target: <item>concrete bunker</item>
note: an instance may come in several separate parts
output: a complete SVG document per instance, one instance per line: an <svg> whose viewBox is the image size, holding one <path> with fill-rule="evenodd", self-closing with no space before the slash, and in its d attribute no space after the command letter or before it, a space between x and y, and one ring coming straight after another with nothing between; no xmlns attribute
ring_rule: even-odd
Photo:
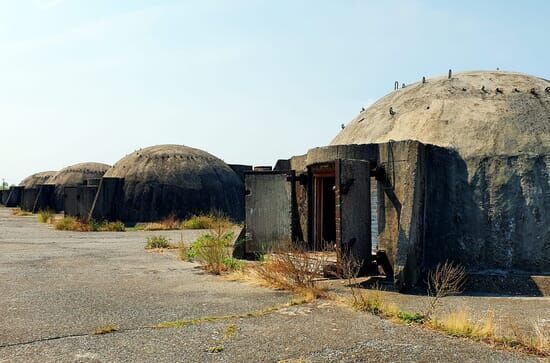
<svg viewBox="0 0 550 363"><path fill-rule="evenodd" d="M54 203L51 209L58 211L64 211L66 206L71 209L70 211L74 210L74 206L79 202L73 198L77 196L73 193L68 195L65 193L65 189L69 190L74 187L81 186L86 186L91 180L91 184L98 183L93 180L99 180L111 166L101 163L91 162L87 162L69 166L57 172L54 176L49 179L48 184L55 186L55 190Z"/></svg>
<svg viewBox="0 0 550 363"><path fill-rule="evenodd" d="M21 209L35 213L44 209L52 209L55 204L54 193L55 188L50 184L48 184L50 180L56 173L55 171L47 171L36 173L22 180L19 186L23 188L21 192L21 199L19 205Z"/></svg>
<svg viewBox="0 0 550 363"><path fill-rule="evenodd" d="M549 81L517 73L503 72L467 72L448 77L430 79L396 90L363 111L339 133L329 146L310 150L306 155L293 157L270 172L249 172L246 176L246 250L250 253L264 251L282 240L304 241L313 251L333 242L339 252L352 253L362 261L364 273L376 273L381 266L399 287L414 286L428 270L447 259L464 264L470 273L489 274L495 272L550 273L550 194L550 93L529 91L534 88L543 90L550 85Z"/></svg>
<svg viewBox="0 0 550 363"><path fill-rule="evenodd" d="M236 172L222 160L204 151L181 145L158 145L136 151L124 157L106 172L99 185L89 216L94 219L120 220L126 223L157 221L172 215L178 218L185 218L195 214L220 212L237 221L244 220L244 188L243 181L237 172L242 173L250 168L242 165L234 165Z"/></svg>

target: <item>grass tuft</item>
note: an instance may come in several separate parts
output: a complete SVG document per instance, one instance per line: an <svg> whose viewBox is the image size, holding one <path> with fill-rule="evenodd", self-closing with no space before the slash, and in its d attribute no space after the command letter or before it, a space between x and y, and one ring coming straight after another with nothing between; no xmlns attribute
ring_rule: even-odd
<svg viewBox="0 0 550 363"><path fill-rule="evenodd" d="M225 348L224 347L223 345L217 345L219 346L214 346L209 348L208 351L210 353L218 353L223 352Z"/></svg>
<svg viewBox="0 0 550 363"><path fill-rule="evenodd" d="M107 325L96 328L91 334L94 335L103 335L113 333L119 330L119 328L113 325Z"/></svg>
<svg viewBox="0 0 550 363"><path fill-rule="evenodd" d="M167 248L171 248L172 246L168 239L166 237L162 236L152 236L147 238L145 249L152 249Z"/></svg>
<svg viewBox="0 0 550 363"><path fill-rule="evenodd" d="M51 223L54 217L54 213L52 210L48 209L44 210L40 210L38 213L37 218L39 223Z"/></svg>
<svg viewBox="0 0 550 363"><path fill-rule="evenodd" d="M176 230L181 229L181 223L174 214L172 214L160 221L146 224L143 228L143 230L149 231L168 230Z"/></svg>
<svg viewBox="0 0 550 363"><path fill-rule="evenodd" d="M11 210L11 214L15 216L31 216L32 214L31 212L25 211L19 208L14 208L12 209Z"/></svg>
<svg viewBox="0 0 550 363"><path fill-rule="evenodd" d="M227 326L224 332L224 339L226 340L233 339L236 335L238 330L236 325L235 324L231 324Z"/></svg>
<svg viewBox="0 0 550 363"><path fill-rule="evenodd" d="M65 217L58 219L51 218L50 221L54 226L56 230L70 231L85 232L121 232L125 231L125 226L122 222L118 221L112 222L92 220L88 222L82 221L74 217L69 216L65 216Z"/></svg>
<svg viewBox="0 0 550 363"><path fill-rule="evenodd" d="M213 228L215 223L216 219L213 215L195 215L185 220L182 224L183 229L209 229Z"/></svg>

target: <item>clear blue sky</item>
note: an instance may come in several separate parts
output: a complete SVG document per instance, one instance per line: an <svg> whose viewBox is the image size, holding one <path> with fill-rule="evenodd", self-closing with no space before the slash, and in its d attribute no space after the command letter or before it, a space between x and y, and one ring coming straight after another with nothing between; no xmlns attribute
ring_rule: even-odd
<svg viewBox="0 0 550 363"><path fill-rule="evenodd" d="M308 148L325 145L361 108L392 90L394 80L411 83L425 76L444 74L450 67L455 71L481 69L515 70L550 79L550 1L312 1L289 0L264 1L58 0L0 0L0 176L13 183L34 172L61 168L82 161L114 162L135 149L161 143L177 143L204 149L230 163L273 164L276 159L304 153Z"/></svg>

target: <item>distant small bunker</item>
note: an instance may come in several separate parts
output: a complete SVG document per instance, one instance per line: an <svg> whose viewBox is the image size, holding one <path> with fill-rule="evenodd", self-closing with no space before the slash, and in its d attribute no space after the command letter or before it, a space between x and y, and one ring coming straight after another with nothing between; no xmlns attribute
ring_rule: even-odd
<svg viewBox="0 0 550 363"><path fill-rule="evenodd" d="M26 211L35 212L41 209L51 209L51 205L53 204L54 187L48 184L50 180L56 173L55 171L46 171L33 174L22 180L19 186L20 190L19 199L16 203L20 208ZM13 201L15 203L15 197Z"/></svg>
<svg viewBox="0 0 550 363"><path fill-rule="evenodd" d="M244 216L244 183L232 168L220 159L204 151L181 145L158 145L136 151L124 157L105 173L91 215L94 219L116 219L131 223L136 222L157 221L172 215L181 219L194 214L207 213L218 211L236 220L242 220Z"/></svg>
<svg viewBox="0 0 550 363"><path fill-rule="evenodd" d="M58 212L64 210L64 200L65 188L88 184L89 180L99 180L111 166L102 163L90 162L85 163L81 163L69 166L57 172L54 176L49 179L48 184L52 184L55 185L55 208Z"/></svg>

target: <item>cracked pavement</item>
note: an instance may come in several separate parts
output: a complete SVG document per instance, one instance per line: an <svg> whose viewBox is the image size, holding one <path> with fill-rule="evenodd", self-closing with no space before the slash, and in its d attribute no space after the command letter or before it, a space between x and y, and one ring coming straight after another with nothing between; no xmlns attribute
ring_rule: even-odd
<svg viewBox="0 0 550 363"><path fill-rule="evenodd" d="M269 362L292 359L316 362L335 361L454 361L468 362L489 361L536 361L534 357L496 350L484 344L449 337L428 330L393 323L365 313L358 313L335 303L321 300L310 304L284 307L260 316L235 318L192 325L182 328L155 329L150 327L164 321L212 316L239 315L272 307L290 301L291 295L205 274L192 263L178 261L172 253L151 253L144 250L146 235L159 234L192 242L202 232L194 231L99 233L60 232L38 223L35 217L13 217L7 208L0 208L0 362L145 362L150 361L169 362L246 361ZM90 332L109 323L121 329L115 333L93 336ZM236 327L236 335L228 338L223 335L230 324Z"/></svg>

